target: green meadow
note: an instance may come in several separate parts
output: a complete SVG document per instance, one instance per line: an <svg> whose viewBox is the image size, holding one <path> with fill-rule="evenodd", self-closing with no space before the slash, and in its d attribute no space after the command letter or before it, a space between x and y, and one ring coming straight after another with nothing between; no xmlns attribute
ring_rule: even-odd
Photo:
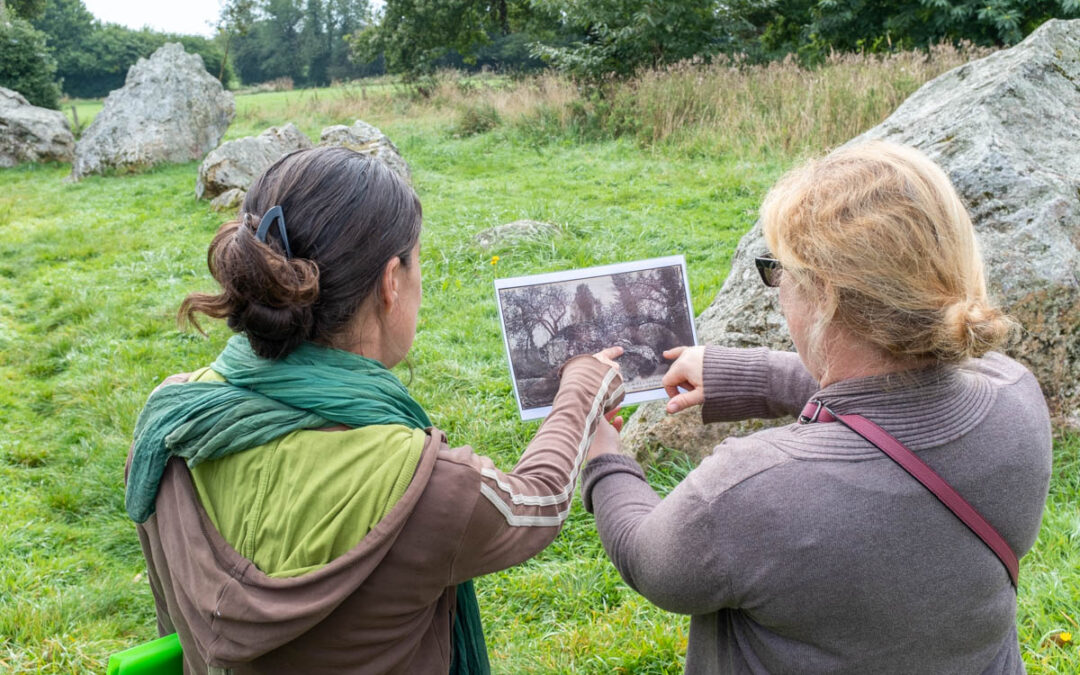
<svg viewBox="0 0 1080 675"><path fill-rule="evenodd" d="M224 326L208 320L208 337L177 328L174 312L186 293L215 288L206 268L206 247L224 217L193 197L198 162L66 183L67 165L26 165L0 173L0 673L102 672L109 654L155 637L153 603L133 525L123 509L123 465L136 416L150 390L167 375L209 364L230 334ZM730 143L719 121L686 117L693 133L640 126L620 132L611 105L581 98L567 83L459 82L445 75L431 98L388 85L239 95L229 140L292 120L315 141L322 126L364 118L390 135L410 164L424 210L422 261L424 297L415 347L399 375L454 444L468 444L509 471L537 426L518 420L494 300L492 279L674 254L686 255L694 309L702 312L721 288L739 237L751 227L763 194L787 167L851 134L843 124L824 136L810 124L789 144L769 140L784 132L743 121L747 143ZM494 672L503 673L681 673L689 619L656 609L626 586L606 559L589 516L576 502L567 525L551 548L521 566L476 580ZM1060 435L1047 514L1035 550L1023 560L1018 622L1025 663L1032 674L1080 672L1080 651L1059 632L1080 636L1080 435ZM562 232L553 238L483 251L472 238L487 227L525 218L557 223ZM880 88L849 104L863 129L877 122L921 82L905 70L891 99ZM650 480L661 492L671 488L693 467L673 452L649 469ZM101 108L100 100L75 102L82 127ZM642 82L640 93L661 98L656 82Z"/></svg>

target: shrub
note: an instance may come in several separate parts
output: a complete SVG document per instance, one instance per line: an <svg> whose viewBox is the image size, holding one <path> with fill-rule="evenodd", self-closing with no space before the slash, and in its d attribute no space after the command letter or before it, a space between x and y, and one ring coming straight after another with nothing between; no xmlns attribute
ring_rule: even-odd
<svg viewBox="0 0 1080 675"><path fill-rule="evenodd" d="M484 102L463 106L453 130L454 135L458 137L468 137L489 131L499 126L502 121L498 109L490 103Z"/></svg>
<svg viewBox="0 0 1080 675"><path fill-rule="evenodd" d="M45 36L24 20L8 16L0 4L0 52L3 56L0 60L0 85L19 92L33 105L57 109L61 89L55 79L57 66L55 61L46 49Z"/></svg>

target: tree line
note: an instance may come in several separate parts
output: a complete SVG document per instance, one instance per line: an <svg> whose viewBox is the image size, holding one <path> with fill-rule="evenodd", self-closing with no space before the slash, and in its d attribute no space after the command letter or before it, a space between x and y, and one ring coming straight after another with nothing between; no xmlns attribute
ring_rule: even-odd
<svg viewBox="0 0 1080 675"><path fill-rule="evenodd" d="M132 29L95 20L81 0L0 0L0 84L20 91L36 104L55 108L61 93L76 97L100 97L122 84L128 68L167 41L180 41L189 52L201 54L208 71L230 86L288 78L297 86L318 86L388 72L416 80L443 68L480 69L520 72L551 67L584 82L600 82L688 59L708 62L719 54L740 54L748 62L762 62L794 55L810 66L834 51L884 52L928 47L943 41L1002 46L1016 43L1049 18L1080 18L1080 0L675 0L386 0L376 11L369 0L225 0L213 39Z"/></svg>
<svg viewBox="0 0 1080 675"><path fill-rule="evenodd" d="M739 55L749 62L764 62L794 54L807 66L821 61L834 51L880 52L926 48L944 41L956 43L966 41L985 46L1014 45L1049 18L1080 18L1080 0L737 0L387 0L379 17L351 38L355 52L368 58L383 54L387 69L413 77L426 75L455 57L474 65L493 54L502 59L497 65L512 66L533 63L548 64L580 80L592 81L631 76L640 70L691 59L707 62L718 54Z"/></svg>

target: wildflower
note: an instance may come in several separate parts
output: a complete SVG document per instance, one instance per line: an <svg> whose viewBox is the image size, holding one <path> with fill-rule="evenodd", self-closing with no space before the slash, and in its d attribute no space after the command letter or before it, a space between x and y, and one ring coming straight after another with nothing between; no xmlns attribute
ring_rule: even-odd
<svg viewBox="0 0 1080 675"><path fill-rule="evenodd" d="M1058 634L1059 640L1063 643L1068 643L1072 642L1073 637L1071 632L1066 631Z"/></svg>
<svg viewBox="0 0 1080 675"><path fill-rule="evenodd" d="M490 264L494 266L495 265L499 262L501 256L495 255L491 258Z"/></svg>

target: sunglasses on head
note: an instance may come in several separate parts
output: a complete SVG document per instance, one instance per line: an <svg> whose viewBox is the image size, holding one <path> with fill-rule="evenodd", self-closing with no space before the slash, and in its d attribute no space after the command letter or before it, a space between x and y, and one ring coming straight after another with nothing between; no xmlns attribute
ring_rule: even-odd
<svg viewBox="0 0 1080 675"><path fill-rule="evenodd" d="M755 264L758 271L764 284L769 287L775 287L779 286L783 267L780 262L770 257L763 256L755 258Z"/></svg>

